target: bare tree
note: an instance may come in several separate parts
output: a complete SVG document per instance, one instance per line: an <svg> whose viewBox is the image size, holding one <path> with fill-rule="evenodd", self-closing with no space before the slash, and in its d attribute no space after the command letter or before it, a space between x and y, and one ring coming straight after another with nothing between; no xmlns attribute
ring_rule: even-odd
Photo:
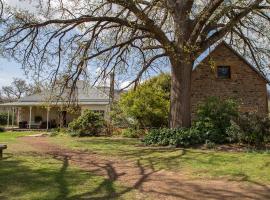
<svg viewBox="0 0 270 200"><path fill-rule="evenodd" d="M0 0L0 18L2 18L3 12L3 8L4 4L3 6L3 2L4 1Z"/></svg>
<svg viewBox="0 0 270 200"><path fill-rule="evenodd" d="M40 91L37 86L33 86L29 84L27 84L25 80L18 78L14 78L13 82L8 86L3 86L0 91L2 101L11 102L16 100L19 99L24 96L29 95L36 93Z"/></svg>
<svg viewBox="0 0 270 200"><path fill-rule="evenodd" d="M5 101L4 97L3 99L2 91L0 89L0 103L4 103Z"/></svg>
<svg viewBox="0 0 270 200"><path fill-rule="evenodd" d="M87 0L39 0L39 9L31 13L9 8L5 10L0 39L1 48L5 55L10 55L23 63L26 70L33 70L38 73L45 71L53 82L65 74L63 85L73 87L81 76L88 77L90 72L89 66L94 65L100 68L100 77L105 77L113 71L120 73L128 72L132 74L134 79L131 83L137 83L150 70L161 69L165 67L159 65L159 61L168 61L172 74L170 126L174 128L182 126L187 127L191 126L191 74L194 62L205 51L213 45L222 40L227 40L231 45L240 49L242 54L250 59L263 71L270 57L269 32L270 19L269 15L270 5L270 0Z"/></svg>

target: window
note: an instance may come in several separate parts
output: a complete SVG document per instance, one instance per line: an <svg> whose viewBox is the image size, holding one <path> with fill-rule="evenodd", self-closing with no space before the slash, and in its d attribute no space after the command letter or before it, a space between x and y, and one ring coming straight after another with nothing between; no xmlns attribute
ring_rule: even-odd
<svg viewBox="0 0 270 200"><path fill-rule="evenodd" d="M231 77L231 71L230 66L218 66L217 69L217 77L221 79L230 79Z"/></svg>

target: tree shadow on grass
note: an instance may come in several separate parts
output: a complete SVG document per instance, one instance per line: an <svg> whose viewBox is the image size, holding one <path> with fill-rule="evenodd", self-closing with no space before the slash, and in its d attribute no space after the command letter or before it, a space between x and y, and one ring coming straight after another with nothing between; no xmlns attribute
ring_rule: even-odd
<svg viewBox="0 0 270 200"><path fill-rule="evenodd" d="M135 167L139 172L139 174L131 185L129 183L126 188L116 189L116 184L118 183L122 176L130 176L119 169L117 164L112 160L107 160L105 164L95 163L95 158L89 162L84 160L91 159L91 153L87 152L76 152L71 159L76 160L75 156L81 159L81 164L85 163L84 167L88 165L96 165L96 167L106 171L108 179L105 180L94 189L82 194L70 196L67 200L101 200L114 199L126 197L125 194L135 191L143 192L145 194L149 194L154 196L154 199L160 198L161 199L167 198L191 200L202 199L252 199L257 200L266 199L270 199L270 190L269 186L260 183L249 181L249 177L245 174L240 175L244 177L243 181L229 181L223 180L226 182L211 180L203 181L199 181L175 179L175 177L160 174L154 165L161 159L160 162L164 162L164 158L156 158L152 156L147 157L146 155L154 151L150 149L142 149L137 152L123 150L123 153L132 157L138 156ZM175 160L176 158L180 158L186 154L188 150L184 150L174 157L165 158L165 161L169 164L173 163L170 159ZM251 189L253 191L249 191L245 181L248 181L252 184ZM165 153L169 150L159 149L154 150L160 153ZM154 185L153 186L143 187L149 183ZM206 161L198 159L196 162L206 162ZM191 159L190 156L184 159ZM232 188L228 187L232 183ZM148 165L144 165L146 161ZM208 182L213 182L208 185Z"/></svg>
<svg viewBox="0 0 270 200"><path fill-rule="evenodd" d="M24 160L11 158L7 159L3 162L0 161L0 200L12 199L12 195L17 195L18 199L61 200L90 200L127 199L126 194L134 191L138 191L147 194L153 195L155 199L162 199L169 198L190 200L201 199L252 199L256 200L263 199L270 199L270 190L268 186L253 182L256 188L252 187L252 192L257 195L252 195L244 190L233 190L229 187L220 188L213 185L205 186L203 183L178 179L170 176L164 176L154 167L156 160L153 156L147 157L147 154L151 153L152 149L141 149L139 152L129 151L125 154L133 154L138 157L134 166L139 172L132 184L123 187L119 187L119 179L130 175L123 171L119 170L117 164L113 161L108 160L104 163L99 163L94 160L89 161L92 153L78 152L71 157L62 152L52 158L62 161L56 167L54 162L50 163L55 167L53 169L49 167L31 167L31 165L26 165ZM76 181L79 171L74 172L69 170L69 162L74 161L75 157L86 165L93 165L104 170L107 174L107 179L102 179L82 191L77 192L73 194L70 187L85 183L86 179ZM25 194L37 191L39 196L33 196L29 198ZM27 154L26 156L39 159L41 155L35 154ZM10 190L10 186L15 186L17 185L21 186L16 190ZM87 179L94 180L94 176L88 175ZM161 149L156 151L162 153L165 151ZM151 182L152 186L144 187ZM142 162L148 162L147 167ZM182 156L186 153L184 152L178 156ZM47 164L52 161L45 161Z"/></svg>
<svg viewBox="0 0 270 200"><path fill-rule="evenodd" d="M105 193L107 197L110 195L114 196L115 191L113 182L109 179L115 179L113 169L107 166L108 173L111 173L111 178L107 179L88 173L78 170L69 169L69 156L64 156L60 157L58 156L53 158L35 153L31 153L22 153L19 155L10 155L0 162L0 200L16 199L43 200L56 200L77 199L72 197L74 191L74 187L82 185L87 181L91 180L98 183L97 185L91 183L88 189L92 191L93 196L99 195L100 192ZM75 191L76 195L81 191ZM79 174L82 172L83 176Z"/></svg>
<svg viewBox="0 0 270 200"><path fill-rule="evenodd" d="M99 146L102 145L100 148L102 154L102 148L107 149L111 146L113 147L111 154L116 153L118 157L130 158L134 161L139 161L140 165L136 167L146 169L153 166L151 177L154 174L160 169L165 169L174 170L176 165L181 173L182 164L191 162L195 165L200 165L213 168L217 167L213 173L217 170L219 174L218 168L224 166L224 156L217 154L210 154L206 151L202 151L179 149L178 150L165 148L156 148L140 147L136 146L124 148L126 145L130 145L128 141L124 141L120 139L109 140L99 139L101 140L94 139L96 140L84 140L79 142L81 142L91 146L92 142L94 146L93 151L96 147L97 152L99 152ZM229 172L228 176L232 175L232 179L226 180L229 178L222 179L228 184L238 182L239 189L232 188L227 188L221 189L213 187L209 187L209 190L198 183L189 183L186 185L182 185L178 182L173 180L163 180L174 186L179 185L179 188L182 188L182 194L187 194L187 196L179 196L179 193L174 191L168 191L168 193L154 190L151 193L175 197L184 199L198 199L198 195L196 198L190 197L189 194L193 193L201 196L205 199L211 198L218 199L234 198L245 199L270 199L270 189L268 185L255 182L246 174L241 171L238 173L231 174ZM138 188L148 181L143 178L148 176L142 173L138 179L137 182L140 186L138 187L138 184L135 184L124 191L118 193L114 193L114 196L121 196L124 192L128 192ZM246 184L252 184L254 189L254 195L246 194L244 189L242 191L242 186L245 187ZM229 163L238 161L238 157L234 155L225 157L227 158ZM157 155L159 154L167 154L172 153L169 157ZM188 185L189 191L185 191L184 187ZM111 196L106 196L102 198L107 200ZM87 152L91 155L91 148ZM91 192L86 195L92 197ZM179 154L174 155L174 152L179 152ZM210 170L212 169L203 168L203 170ZM112 162L110 167L114 167ZM112 182L117 181L113 179ZM199 172L203 174L203 171ZM85 199L91 199L90 197ZM210 183L211 179L209 179Z"/></svg>
<svg viewBox="0 0 270 200"><path fill-rule="evenodd" d="M69 160L67 156L64 156L62 160L62 166L58 174L55 176L55 180L58 185L59 189L59 193L56 199L66 199L69 193L68 184L65 178L65 176L67 169L69 165Z"/></svg>
<svg viewBox="0 0 270 200"><path fill-rule="evenodd" d="M253 182L251 183L257 187L252 187L254 194L248 193L244 190L238 189L240 190L235 190L228 187L215 187L215 185L211 185L208 187L203 184L203 182L195 182L187 180L178 180L173 177L168 176L168 177L159 174L160 171L154 169L153 164L151 160L149 160L150 165L146 167L142 164L140 159L138 159L136 165L137 169L139 170L139 174L137 178L131 186L124 188L116 190L115 186L121 177L128 175L124 173L120 174L118 173L113 162L109 162L104 166L97 164L96 165L106 170L109 178L105 180L97 186L95 190L89 190L89 192L73 196L67 199L70 200L101 200L116 199L125 197L125 194L135 191L143 192L145 195L149 195L153 197L153 199L182 199L186 200L209 199L241 199L266 200L270 199L270 188L263 184ZM152 181L152 187L143 187ZM103 194L98 196L97 194Z"/></svg>
<svg viewBox="0 0 270 200"><path fill-rule="evenodd" d="M42 157L35 153L22 153L19 155L10 155L0 162L0 199L54 199L63 199L68 193L67 185L65 184L64 175L66 170L68 166L68 164L65 160L62 167L60 170L54 166L57 164L51 161L52 160L46 161L46 157ZM41 161L48 166L44 167L39 167L42 163L36 164ZM37 195L38 192L41 195ZM45 159L45 161L41 159Z"/></svg>
<svg viewBox="0 0 270 200"><path fill-rule="evenodd" d="M73 196L67 199L70 200L102 200L117 199L122 197L126 194L135 190L138 190L149 176L156 172L152 169L151 171L146 172L145 168L141 165L140 161L138 159L137 164L138 169L139 167L140 173L140 179L136 180L132 187L123 187L120 189L115 189L117 182L121 176L125 175L125 173L119 174L116 171L116 170L113 165L113 162L109 163L108 163L103 167L106 171L109 178L103 181L95 190L87 192L83 194ZM96 196L97 194L104 193L104 192L101 191L106 191L105 194L100 196L100 195Z"/></svg>

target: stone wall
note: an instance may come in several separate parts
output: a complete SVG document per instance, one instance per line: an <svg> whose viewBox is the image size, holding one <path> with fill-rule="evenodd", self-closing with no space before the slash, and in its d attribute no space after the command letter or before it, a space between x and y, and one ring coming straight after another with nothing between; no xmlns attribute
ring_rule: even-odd
<svg viewBox="0 0 270 200"><path fill-rule="evenodd" d="M266 81L255 71L238 55L234 51L224 44L221 44L193 71L192 76L192 93L191 97L192 109L192 114L193 118L200 102L211 96L217 96L223 98L221 99L231 98L235 99L239 103L240 107L240 111L246 112L255 111L259 114L263 115L268 113L268 107L267 94ZM231 79L221 79L217 77L217 66L230 66L231 72Z"/></svg>

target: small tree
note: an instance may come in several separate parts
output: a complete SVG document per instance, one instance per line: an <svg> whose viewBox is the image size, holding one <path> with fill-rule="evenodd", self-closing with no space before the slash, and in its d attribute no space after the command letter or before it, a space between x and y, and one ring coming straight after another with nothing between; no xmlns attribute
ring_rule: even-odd
<svg viewBox="0 0 270 200"><path fill-rule="evenodd" d="M113 112L115 112L113 119L117 122L117 116L121 116L126 118L131 124L141 127L162 127L168 125L169 107L170 93L170 76L166 74L161 75L153 78L143 83L142 85L138 86L136 90L132 90L122 95L117 107Z"/></svg>

